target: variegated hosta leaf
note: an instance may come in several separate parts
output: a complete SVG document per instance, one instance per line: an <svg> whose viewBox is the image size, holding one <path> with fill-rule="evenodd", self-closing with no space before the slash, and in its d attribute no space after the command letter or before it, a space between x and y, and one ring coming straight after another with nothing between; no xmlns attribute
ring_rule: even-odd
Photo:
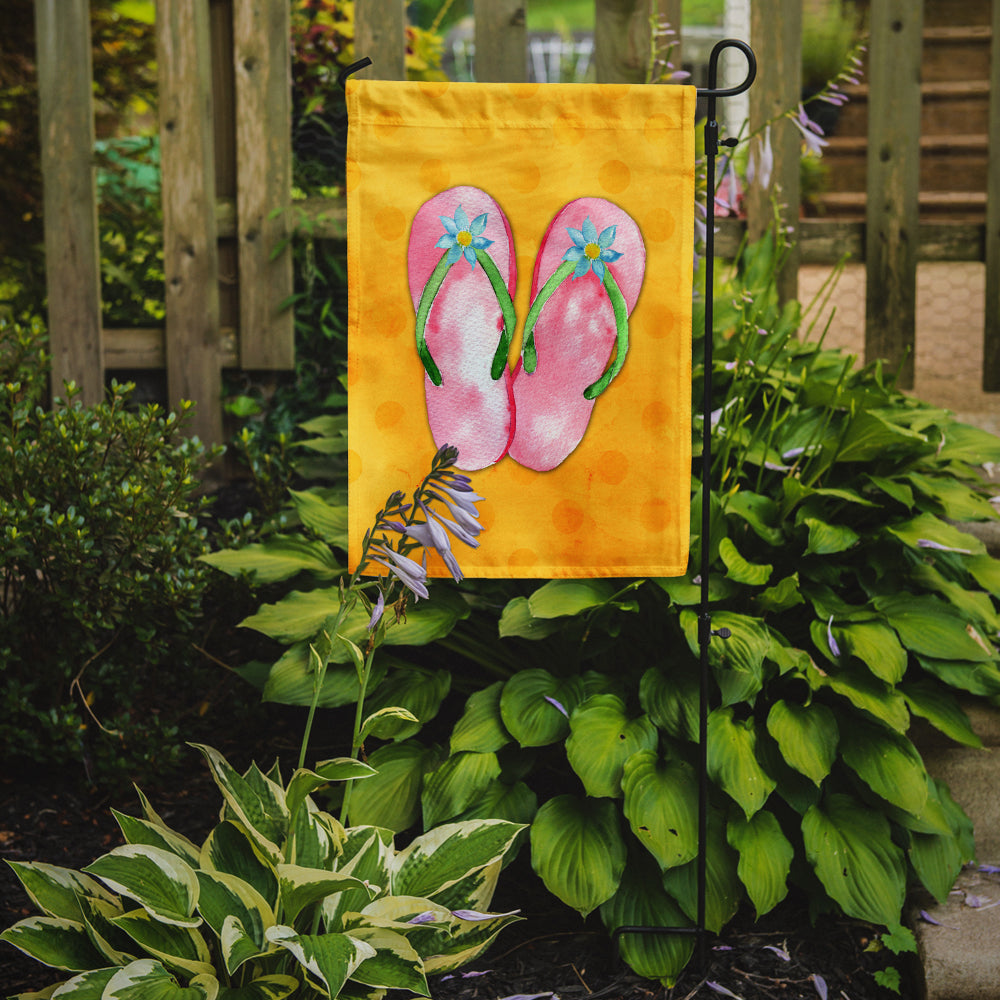
<svg viewBox="0 0 1000 1000"><path fill-rule="evenodd" d="M495 752L510 742L511 738L503 724L500 708L500 696L504 685L502 681L498 681L473 694L468 699L462 716L455 725L451 736L450 749L452 754L462 751Z"/></svg>
<svg viewBox="0 0 1000 1000"><path fill-rule="evenodd" d="M374 891L369 890L360 879L335 871L326 871L285 864L279 864L277 868L279 879L282 909L285 919L293 921L305 907L346 889L360 889L374 895Z"/></svg>
<svg viewBox="0 0 1000 1000"><path fill-rule="evenodd" d="M839 732L833 712L826 706L818 702L802 705L778 699L772 706L766 722L768 731L778 744L783 758L792 767L809 778L818 786L829 773L835 759L839 736Z"/></svg>
<svg viewBox="0 0 1000 1000"><path fill-rule="evenodd" d="M626 861L626 847L621 834L616 804L606 799L581 799L568 794L549 799L541 806L532 825L530 834L532 866L552 893L585 916L614 894L619 885Z"/></svg>
<svg viewBox="0 0 1000 1000"><path fill-rule="evenodd" d="M441 932L439 942L432 952L424 957L424 969L427 974L440 974L458 969L479 957L490 945L503 928L521 919L516 912L500 914L481 914L474 920L462 918L463 910L453 910L454 920L449 933Z"/></svg>
<svg viewBox="0 0 1000 1000"><path fill-rule="evenodd" d="M450 910L466 908L482 911L489 910L497 885L500 873L507 858L506 854L487 866L480 868L435 894L434 900ZM523 826L515 838L516 843L524 832Z"/></svg>
<svg viewBox="0 0 1000 1000"><path fill-rule="evenodd" d="M481 797L486 788L499 777L501 770L495 753L462 752L452 755L435 770L425 777L421 799L424 826L429 828L454 818Z"/></svg>
<svg viewBox="0 0 1000 1000"><path fill-rule="evenodd" d="M570 765L581 780L588 796L618 798L622 795L621 787L624 764L631 755L641 750L654 750L658 741L658 730L646 714L635 719L628 719L623 701L615 695L593 695L576 708L571 715L570 724L571 733L566 742L566 753Z"/></svg>
<svg viewBox="0 0 1000 1000"><path fill-rule="evenodd" d="M888 821L881 813L863 805L847 794L831 794L821 803L810 808L803 819L802 827L806 856L826 890L848 916L882 925L893 925L899 922L905 891L905 866L901 849L893 843Z"/></svg>
<svg viewBox="0 0 1000 1000"><path fill-rule="evenodd" d="M361 761L349 757L331 759L317 764L313 770L301 768L294 773L285 792L285 802L289 814L294 815L306 798L318 789L333 781L353 780L371 777L377 773L375 769Z"/></svg>
<svg viewBox="0 0 1000 1000"><path fill-rule="evenodd" d="M181 970L188 975L209 974L213 972L210 952L202 935L194 929L160 922L149 915L145 910L138 909L113 918L112 922L148 953L159 959L169 967Z"/></svg>
<svg viewBox="0 0 1000 1000"><path fill-rule="evenodd" d="M284 1000L292 995L300 986L300 981L292 976L277 974L272 974L259 977L251 982L238 987L223 987L219 994L217 1000Z"/></svg>
<svg viewBox="0 0 1000 1000"><path fill-rule="evenodd" d="M762 807L767 798L776 786L776 782L765 772L758 762L756 754L756 735L753 717L740 721L733 719L733 707L713 709L708 720L707 768L710 778L739 804L748 818Z"/></svg>
<svg viewBox="0 0 1000 1000"><path fill-rule="evenodd" d="M71 978L60 985L53 991L51 987L43 993L21 994L10 1000L32 997L36 998L51 997L57 1000L101 1000L106 986L118 971L118 966L87 971Z"/></svg>
<svg viewBox="0 0 1000 1000"><path fill-rule="evenodd" d="M89 896L113 903L117 900L96 879L75 870L38 862L7 861L9 865L36 907L46 915L79 921L83 916L79 900L80 896Z"/></svg>
<svg viewBox="0 0 1000 1000"><path fill-rule="evenodd" d="M285 855L288 862L312 868L329 869L334 867L344 839L344 829L335 818L319 810L307 799L305 805L295 812L289 839L285 846Z"/></svg>
<svg viewBox="0 0 1000 1000"><path fill-rule="evenodd" d="M761 810L749 819L739 816L730 820L727 829L728 843L740 853L737 872L759 917L768 912L788 894L787 879L794 854L794 849L783 833L775 816L767 810Z"/></svg>
<svg viewBox="0 0 1000 1000"><path fill-rule="evenodd" d="M662 870L687 863L698 854L698 821L697 812L698 790L696 778L690 765L677 760L661 761L653 750L636 753L625 764L622 785L624 793L624 813L636 837L656 860Z"/></svg>
<svg viewBox="0 0 1000 1000"><path fill-rule="evenodd" d="M422 996L430 996L421 957L403 935L385 928L361 925L350 932L352 938L366 942L375 950L375 955L363 961L351 975L351 979L368 986L390 989L404 989Z"/></svg>
<svg viewBox="0 0 1000 1000"><path fill-rule="evenodd" d="M337 996L347 980L364 960L375 957L375 949L365 942L342 933L333 933L318 935L297 935L292 927L277 924L266 932L269 941L289 951L311 978L327 990L331 997Z"/></svg>
<svg viewBox="0 0 1000 1000"><path fill-rule="evenodd" d="M200 849L186 837L162 825L150 821L129 816L113 809L111 810L127 842L131 844L144 844L172 852L194 868L198 863Z"/></svg>
<svg viewBox="0 0 1000 1000"><path fill-rule="evenodd" d="M358 912L370 903L371 891L386 892L389 884L392 849L391 832L372 827L353 827L348 830L337 868L343 875L350 875L367 884L367 888L347 889L324 899L322 905L324 923L326 930L341 930L343 914L351 911Z"/></svg>
<svg viewBox="0 0 1000 1000"><path fill-rule="evenodd" d="M136 901L153 917L164 923L185 927L196 927L202 921L195 913L199 890L197 877L190 865L170 851L142 844L126 844L113 850L86 867L85 871L98 877L113 891Z"/></svg>
<svg viewBox="0 0 1000 1000"><path fill-rule="evenodd" d="M369 762L378 772L375 776L353 787L350 802L350 825L369 825L387 828L395 832L401 832L414 824L420 816L420 797L425 771L435 768L439 759L437 752L413 740L382 746L369 756Z"/></svg>
<svg viewBox="0 0 1000 1000"><path fill-rule="evenodd" d="M391 891L395 894L411 895L432 898L467 876L500 861L512 845L522 826L501 820L481 820L446 824L419 836L394 858L391 879Z"/></svg>
<svg viewBox="0 0 1000 1000"><path fill-rule="evenodd" d="M277 876L273 866L250 836L243 825L232 821L224 821L215 827L202 846L199 866L202 870L222 872L234 876L251 885L273 907L277 906L278 890Z"/></svg>
<svg viewBox="0 0 1000 1000"><path fill-rule="evenodd" d="M105 966L106 962L92 944L85 927L82 923L58 917L34 916L20 921L0 933L0 941L7 942L43 964L59 969L76 972Z"/></svg>
<svg viewBox="0 0 1000 1000"><path fill-rule="evenodd" d="M216 1000L219 993L219 982L210 974L196 976L187 987L180 986L174 976L157 961L149 959L141 959L118 971L109 981L102 996L102 1000Z"/></svg>
<svg viewBox="0 0 1000 1000"><path fill-rule="evenodd" d="M920 755L907 737L855 718L851 723L850 737L842 742L841 753L844 761L874 792L906 812L919 815L927 802L928 788L927 775Z"/></svg>
<svg viewBox="0 0 1000 1000"><path fill-rule="evenodd" d="M105 958L105 964L123 966L140 957L138 949L134 941L121 931L113 922L116 917L121 916L124 911L120 902L110 903L103 899L87 896L80 899L85 924L92 942Z"/></svg>
<svg viewBox="0 0 1000 1000"><path fill-rule="evenodd" d="M600 915L607 930L613 933L618 927L689 927L692 923L674 900L663 890L655 863L638 855L630 859L616 893L600 907ZM627 933L619 936L619 950L622 957L637 974L672 986L692 955L695 937L690 934L669 934Z"/></svg>
<svg viewBox="0 0 1000 1000"><path fill-rule="evenodd" d="M205 920L219 938L223 938L223 929L228 919L238 920L243 936L249 937L257 953L266 949L264 930L275 923L275 915L270 905L251 885L234 876L216 872L198 871L200 892L198 908ZM239 965L230 965L227 949L227 970L231 975Z"/></svg>
<svg viewBox="0 0 1000 1000"><path fill-rule="evenodd" d="M569 729L568 717L584 696L583 682L579 677L561 679L541 668L519 671L505 683L500 699L501 718L506 729L523 747L548 745L564 738Z"/></svg>

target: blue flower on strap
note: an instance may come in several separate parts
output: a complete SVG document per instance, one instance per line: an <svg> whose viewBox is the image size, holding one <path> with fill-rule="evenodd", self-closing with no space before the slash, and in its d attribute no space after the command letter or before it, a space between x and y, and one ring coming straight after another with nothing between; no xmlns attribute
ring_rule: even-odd
<svg viewBox="0 0 1000 1000"><path fill-rule="evenodd" d="M449 265L454 264L463 255L473 269L476 263L476 250L485 249L495 241L486 239L481 235L485 229L488 217L486 213L479 215L470 223L468 215L459 204L453 219L443 216L439 217L446 231L434 245L438 248L448 250L447 259Z"/></svg>
<svg viewBox="0 0 1000 1000"><path fill-rule="evenodd" d="M599 235L589 215L584 221L580 230L566 227L574 245L567 250L562 259L564 261L577 262L572 276L573 280L584 275L591 269L602 282L605 274L605 263L613 263L622 257L621 253L610 249L616 237L616 226L607 227Z"/></svg>

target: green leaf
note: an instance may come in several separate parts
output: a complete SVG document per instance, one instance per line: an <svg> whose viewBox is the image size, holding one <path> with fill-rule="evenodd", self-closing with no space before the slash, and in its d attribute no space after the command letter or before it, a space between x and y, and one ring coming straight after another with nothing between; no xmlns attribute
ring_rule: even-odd
<svg viewBox="0 0 1000 1000"><path fill-rule="evenodd" d="M853 717L849 731L849 737L841 741L840 752L847 765L878 795L905 811L917 815L923 810L927 797L927 774L919 754L906 736Z"/></svg>
<svg viewBox="0 0 1000 1000"><path fill-rule="evenodd" d="M310 662L310 644L304 641L291 645L271 667L262 690L262 700L281 704L310 706L315 696L316 675ZM316 707L335 708L356 702L360 691L357 673L353 667L331 665L325 671ZM368 687L375 689L384 677L388 666L388 657L381 655L374 660ZM342 643L337 646L341 653L334 651L334 655L341 655L346 648Z"/></svg>
<svg viewBox="0 0 1000 1000"><path fill-rule="evenodd" d="M626 715L624 702L615 695L593 695L575 709L570 720L571 733L566 742L566 753L569 764L581 780L588 796L618 798L622 795L621 787L623 768L627 759L638 750L654 750L658 741L657 728L647 715L632 720Z"/></svg>
<svg viewBox="0 0 1000 1000"><path fill-rule="evenodd" d="M97 880L74 870L38 862L7 861L35 906L48 916L59 917L78 922L84 919L79 900L79 896L89 896L113 903L115 899Z"/></svg>
<svg viewBox="0 0 1000 1000"><path fill-rule="evenodd" d="M278 974L260 976L247 984L239 987L223 987L219 994L217 1000L284 1000L293 994L300 984L298 980L290 976Z"/></svg>
<svg viewBox="0 0 1000 1000"><path fill-rule="evenodd" d="M499 621L499 638L516 637L535 640L544 638L561 630L564 625L558 621L536 618L532 615L527 597L515 597L509 601L504 608Z"/></svg>
<svg viewBox="0 0 1000 1000"><path fill-rule="evenodd" d="M784 534L781 526L780 509L771 497L741 489L725 499L725 511L727 515L734 515L744 521L764 542L773 547L780 547L784 540Z"/></svg>
<svg viewBox="0 0 1000 1000"><path fill-rule="evenodd" d="M64 918L41 916L33 916L20 921L0 933L0 940L7 942L41 963L54 968L71 971L82 971L104 966L105 960L92 944L85 927L82 923Z"/></svg>
<svg viewBox="0 0 1000 1000"><path fill-rule="evenodd" d="M19 994L9 1000L40 1000L54 995L60 1000L102 1000L106 986L118 971L118 966L87 971L75 976L58 986L58 993L51 992L56 986L50 987L42 993Z"/></svg>
<svg viewBox="0 0 1000 1000"><path fill-rule="evenodd" d="M444 698L450 689L452 675L446 670L432 670L420 667L409 667L395 670L371 693L366 702L366 707L373 711L388 708L401 708L410 712L417 721L409 722L401 719L396 721L385 720L380 727L379 738L406 739L416 734L422 725L435 717Z"/></svg>
<svg viewBox="0 0 1000 1000"><path fill-rule="evenodd" d="M575 615L607 603L615 594L615 588L611 582L603 579L559 579L550 581L534 592L528 599L528 604L531 615L535 618L546 619Z"/></svg>
<svg viewBox="0 0 1000 1000"><path fill-rule="evenodd" d="M406 724L404 728L409 728L411 724L420 725L420 720L411 712L404 708L398 707L387 707L375 711L365 719L359 732L359 738L364 741L370 734L380 739L391 739L395 733L399 731L400 723Z"/></svg>
<svg viewBox="0 0 1000 1000"><path fill-rule="evenodd" d="M787 880L794 854L794 849L783 833L775 816L770 811L762 810L749 819L738 816L731 820L727 827L728 844L740 853L737 872L755 908L758 919L779 903L788 894Z"/></svg>
<svg viewBox="0 0 1000 1000"><path fill-rule="evenodd" d="M377 774L376 768L349 756L318 762L314 770L302 768L297 769L290 780L285 794L286 806L290 814L296 813L307 797L320 788L333 781L357 780L371 778Z"/></svg>
<svg viewBox="0 0 1000 1000"><path fill-rule="evenodd" d="M112 918L112 923L125 933L143 949L172 969L180 970L187 975L211 975L213 971L210 952L204 939L198 931L192 928L163 923L150 915L142 908Z"/></svg>
<svg viewBox="0 0 1000 1000"><path fill-rule="evenodd" d="M368 825L386 828L399 833L414 824L420 816L420 796L425 772L434 768L438 760L438 754L415 741L406 741L381 747L369 756L369 762L377 774L352 788L350 803L350 818L352 825Z"/></svg>
<svg viewBox="0 0 1000 1000"><path fill-rule="evenodd" d="M979 585L995 597L1000 597L1000 560L986 554L964 559L965 566Z"/></svg>
<svg viewBox="0 0 1000 1000"><path fill-rule="evenodd" d="M474 693L468 699L462 716L455 725L451 736L450 747L452 754L461 751L494 752L509 743L512 738L503 725L500 709L500 697L503 686L503 681L498 681Z"/></svg>
<svg viewBox="0 0 1000 1000"><path fill-rule="evenodd" d="M699 730L699 679L693 664L685 660L675 660L668 672L659 667L651 667L643 675L640 681L639 694L640 705L657 726L673 737L680 740L697 741Z"/></svg>
<svg viewBox="0 0 1000 1000"><path fill-rule="evenodd" d="M911 712L925 719L950 738L963 745L976 748L982 747L982 740L974 730L968 716L950 691L930 679L909 681L901 685L900 689Z"/></svg>
<svg viewBox="0 0 1000 1000"><path fill-rule="evenodd" d="M625 763L622 784L624 795L623 811L637 840L646 848L663 870L687 863L696 856L698 851L697 782L691 767L686 763L675 759L661 760L652 749L634 753Z"/></svg>
<svg viewBox="0 0 1000 1000"><path fill-rule="evenodd" d="M833 631L842 651L856 657L866 664L873 675L891 685L897 684L905 674L907 663L907 654L893 630L877 622L860 622L834 626Z"/></svg>
<svg viewBox="0 0 1000 1000"><path fill-rule="evenodd" d="M925 444L927 439L920 434L888 421L870 410L862 410L853 419L841 442L836 458L838 463L870 461L879 457L891 448Z"/></svg>
<svg viewBox="0 0 1000 1000"><path fill-rule="evenodd" d="M375 948L375 955L365 960L351 975L351 979L369 986L385 989L403 989L422 996L430 996L420 956L403 935L385 928L360 926L351 930L351 935L354 939L363 941Z"/></svg>
<svg viewBox="0 0 1000 1000"><path fill-rule="evenodd" d="M805 555L830 555L845 551L856 544L860 536L851 527L844 525L836 525L825 522L817 518L807 517L803 519L808 529L808 542Z"/></svg>
<svg viewBox="0 0 1000 1000"><path fill-rule="evenodd" d="M810 808L803 819L802 830L807 858L827 892L841 907L848 916L878 924L891 925L899 923L905 892L905 867L901 850L892 842L889 823L881 813L861 804L849 795L831 794L824 802Z"/></svg>
<svg viewBox="0 0 1000 1000"><path fill-rule="evenodd" d="M537 811L537 795L523 782L519 781L509 785L502 780L497 780L490 783L476 800L456 818L462 820L496 818L526 825L531 823Z"/></svg>
<svg viewBox="0 0 1000 1000"><path fill-rule="evenodd" d="M866 479L892 499L908 509L912 509L914 502L913 490L903 482L886 477L867 475Z"/></svg>
<svg viewBox="0 0 1000 1000"><path fill-rule="evenodd" d="M817 702L801 705L779 699L773 705L767 717L767 730L780 746L782 756L789 765L812 780L817 787L830 772L836 757L839 733L834 713L827 707Z"/></svg>
<svg viewBox="0 0 1000 1000"><path fill-rule="evenodd" d="M882 595L874 598L874 604L897 632L904 646L921 655L943 660L965 660L980 662L995 659L996 653L973 625L954 609L932 596Z"/></svg>
<svg viewBox="0 0 1000 1000"><path fill-rule="evenodd" d="M859 708L879 719L898 732L905 732L909 724L909 714L901 694L885 683L872 676L868 670L848 666L839 668L835 673L824 674L813 666L806 675L811 686L815 689L826 687Z"/></svg>
<svg viewBox="0 0 1000 1000"><path fill-rule="evenodd" d="M741 807L748 819L760 809L777 784L763 769L757 761L755 721L752 717L742 721L734 720L732 707L714 709L709 715L708 722L707 768L710 778Z"/></svg>
<svg viewBox="0 0 1000 1000"><path fill-rule="evenodd" d="M136 901L155 919L164 923L184 927L196 927L202 920L195 914L199 893L198 880L191 866L171 852L142 844L127 844L114 849L85 868L85 872L97 876L113 891Z"/></svg>
<svg viewBox="0 0 1000 1000"><path fill-rule="evenodd" d="M737 583L752 586L762 586L768 582L773 570L773 564L756 564L748 562L740 553L730 538L724 536L719 543L719 555L727 569L727 577Z"/></svg>
<svg viewBox="0 0 1000 1000"><path fill-rule="evenodd" d="M273 907L277 904L277 877L273 867L242 824L225 821L216 826L202 846L199 867L206 871L232 875L249 884Z"/></svg>
<svg viewBox="0 0 1000 1000"><path fill-rule="evenodd" d="M942 904L946 902L957 877L962 868L964 860L957 838L952 834L930 834L915 832L910 834L909 858L913 867L925 888Z"/></svg>
<svg viewBox="0 0 1000 1000"><path fill-rule="evenodd" d="M232 576L248 575L255 584L269 584L289 579L305 571L320 580L333 579L347 571L339 564L327 544L297 536L272 535L265 542L249 544L237 549L225 549L200 556L199 559Z"/></svg>
<svg viewBox="0 0 1000 1000"><path fill-rule="evenodd" d="M797 572L785 577L773 586L764 590L754 598L757 607L764 613L780 613L805 602L799 588L799 576Z"/></svg>
<svg viewBox="0 0 1000 1000"><path fill-rule="evenodd" d="M745 615L729 612L716 612L711 615L713 631L728 629L731 633L728 638L714 636L708 647L708 659L722 692L724 706L752 700L763 685L763 665L771 646L770 634L761 620ZM696 657L700 656L697 614L684 609L679 618L692 653Z"/></svg>
<svg viewBox="0 0 1000 1000"><path fill-rule="evenodd" d="M500 700L501 717L505 727L523 747L548 745L564 738L569 730L569 716L583 697L583 685L579 677L560 679L542 669L529 669L518 672L505 683ZM563 712L554 702L562 706Z"/></svg>
<svg viewBox="0 0 1000 1000"><path fill-rule="evenodd" d="M348 508L346 504L331 504L318 493L312 490L300 491L289 489L289 494L296 512L303 524L317 535L325 542L346 551L347 547L348 515Z"/></svg>
<svg viewBox="0 0 1000 1000"><path fill-rule="evenodd" d="M322 870L287 864L278 864L277 869L284 918L294 922L303 909L331 895L350 889L365 889L363 882L355 877L338 872Z"/></svg>
<svg viewBox="0 0 1000 1000"><path fill-rule="evenodd" d="M685 577L656 578L652 581L670 597L672 603L683 607L700 604L701 598L701 584L694 582L691 576ZM726 577L719 574L710 574L708 582L709 601L714 602L722 601L733 595L738 589L738 585Z"/></svg>
<svg viewBox="0 0 1000 1000"><path fill-rule="evenodd" d="M993 696L1000 695L1000 670L995 664L986 662L976 663L965 660L957 661L941 660L930 657L917 656L917 661L924 670L947 685L980 696Z"/></svg>
<svg viewBox="0 0 1000 1000"><path fill-rule="evenodd" d="M267 936L270 942L289 951L303 968L333 997L338 996L343 986L363 961L375 957L376 950L364 941L342 933L333 933L318 935L298 935L291 926L278 925L268 929Z"/></svg>
<svg viewBox="0 0 1000 1000"><path fill-rule="evenodd" d="M187 838L159 823L129 816L112 809L113 814L127 842L131 844L144 844L166 850L174 854L192 866L197 865L200 849Z"/></svg>
<svg viewBox="0 0 1000 1000"><path fill-rule="evenodd" d="M550 799L541 806L532 825L530 836L532 865L550 892L585 916L611 897L617 890L625 867L626 849L622 838L615 804L605 799L582 799L569 795L560 795Z"/></svg>
<svg viewBox="0 0 1000 1000"><path fill-rule="evenodd" d="M469 807L500 774L501 770L495 753L460 752L452 755L435 770L426 776L421 800L425 828L433 827L444 821L453 819Z"/></svg>
<svg viewBox="0 0 1000 1000"><path fill-rule="evenodd" d="M250 885L234 876L218 872L199 871L197 875L200 889L198 910L220 940L224 940L223 929L228 919L239 921L241 935L252 942L252 952L236 961L232 961L232 949L224 949L227 970L231 976L243 961L264 951L266 947L264 936L265 929L275 924L275 917L271 907L261 894Z"/></svg>
<svg viewBox="0 0 1000 1000"><path fill-rule="evenodd" d="M939 506L942 515L952 521L994 520L996 513L986 498L952 476L930 476L910 471L905 478L916 487L919 492Z"/></svg>
<svg viewBox="0 0 1000 1000"><path fill-rule="evenodd" d="M985 546L983 542L971 535L943 521L931 514L925 512L909 520L896 524L887 526L886 530L911 548L923 551L920 541L929 541L950 548L976 555L985 554Z"/></svg>
<svg viewBox="0 0 1000 1000"><path fill-rule="evenodd" d="M216 1000L219 988L218 981L211 974L201 974L192 979L187 987L181 987L173 976L157 961L149 959L140 959L117 971L106 986L101 1000Z"/></svg>
<svg viewBox="0 0 1000 1000"><path fill-rule="evenodd" d="M942 462L957 461L964 462L970 465L978 466L986 462L1000 462L1000 439L993 433L977 427L955 421L949 421L940 449L937 453L937 459Z"/></svg>

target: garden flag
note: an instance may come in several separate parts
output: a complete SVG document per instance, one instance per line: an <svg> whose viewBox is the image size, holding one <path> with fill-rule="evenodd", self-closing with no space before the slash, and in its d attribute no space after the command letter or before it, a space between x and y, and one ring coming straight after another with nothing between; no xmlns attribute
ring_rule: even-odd
<svg viewBox="0 0 1000 1000"><path fill-rule="evenodd" d="M691 311L693 255L695 89L677 86L408 83L348 80L349 135L347 168L349 308L348 380L350 564L357 566L366 529L391 492L417 486L440 445L453 444L477 494L482 494L480 547L462 554L461 567L469 577L607 577L683 575L687 568L691 474ZM433 552L429 576L448 572Z"/></svg>

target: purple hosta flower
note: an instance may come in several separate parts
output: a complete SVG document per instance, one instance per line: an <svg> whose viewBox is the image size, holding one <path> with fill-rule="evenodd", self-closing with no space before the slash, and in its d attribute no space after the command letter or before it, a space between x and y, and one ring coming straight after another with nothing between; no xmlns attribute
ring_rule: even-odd
<svg viewBox="0 0 1000 1000"><path fill-rule="evenodd" d="M962 554L972 555L972 550L950 546L928 539L921 538L916 541L918 547Z"/></svg>
<svg viewBox="0 0 1000 1000"><path fill-rule="evenodd" d="M834 657L839 658L841 655L841 651L839 646L834 637L832 630L833 617L832 613L828 620L827 634L828 644L831 652Z"/></svg>
<svg viewBox="0 0 1000 1000"><path fill-rule="evenodd" d="M503 913L489 913L465 909L459 909L457 910L451 910L452 915L462 920L473 922L485 921L500 917L514 916L520 913L520 909Z"/></svg>
<svg viewBox="0 0 1000 1000"><path fill-rule="evenodd" d="M757 182L761 188L765 190L769 188L774 165L774 156L771 141L771 126L767 124L762 136L756 137L756 142L751 144L747 170L747 182L752 185Z"/></svg>
<svg viewBox="0 0 1000 1000"><path fill-rule="evenodd" d="M478 520L479 515L475 505L485 498L469 490L438 482L434 486L434 491L427 491L427 497L443 501L456 521L457 527L453 527L452 523L439 515L439 519L458 537L466 544L476 548L478 544L474 538L483 530Z"/></svg>
<svg viewBox="0 0 1000 1000"><path fill-rule="evenodd" d="M724 986L714 981L706 981L705 985L711 990L724 996L734 998L734 1000L742 1000L742 998Z"/></svg>
<svg viewBox="0 0 1000 1000"><path fill-rule="evenodd" d="M441 977L439 982L443 982L458 978L464 979L477 978L490 974L494 970L487 970L479 971L471 970L466 972L462 972L455 974L448 974Z"/></svg>
<svg viewBox="0 0 1000 1000"><path fill-rule="evenodd" d="M772 945L765 945L763 948L772 952L785 962L790 962L790 954L785 948Z"/></svg>
<svg viewBox="0 0 1000 1000"><path fill-rule="evenodd" d="M446 231L434 246L448 251L447 258L449 264L454 264L463 255L472 268L476 267L476 250L485 249L495 241L485 239L482 234L486 226L488 217L486 213L480 215L470 222L467 214L459 204L453 219L443 216L439 217Z"/></svg>
<svg viewBox="0 0 1000 1000"><path fill-rule="evenodd" d="M395 551L384 544L377 544L370 547L373 560L386 568L404 584L415 596L426 598L430 596L426 586L426 568L412 559Z"/></svg>
<svg viewBox="0 0 1000 1000"><path fill-rule="evenodd" d="M599 280L604 280L605 263L613 263L620 259L622 254L610 248L616 236L616 226L607 227L599 234L589 215L584 221L580 230L567 227L567 232L570 236L574 245L565 252L562 260L577 263L572 276L574 280L592 270Z"/></svg>
<svg viewBox="0 0 1000 1000"><path fill-rule="evenodd" d="M418 504L426 517L425 522L408 525L405 529L407 535L417 541L426 549L432 549L438 552L455 581L459 582L464 578L457 560L451 550L450 541L448 534L440 522L439 518L422 503ZM444 519L448 525L453 523Z"/></svg>
<svg viewBox="0 0 1000 1000"><path fill-rule="evenodd" d="M978 865L978 871L988 874L1000 874L1000 866L988 864Z"/></svg>
<svg viewBox="0 0 1000 1000"><path fill-rule="evenodd" d="M385 606L384 595L379 589L377 600L368 623L367 628L369 632L373 631L377 626L383 615Z"/></svg>
<svg viewBox="0 0 1000 1000"><path fill-rule="evenodd" d="M437 919L436 914L432 911L425 911L409 919L406 923L413 925L418 925L433 922Z"/></svg>
<svg viewBox="0 0 1000 1000"><path fill-rule="evenodd" d="M568 718L569 714L566 709L558 700L551 696L545 695L543 699L552 705L563 715Z"/></svg>
<svg viewBox="0 0 1000 1000"><path fill-rule="evenodd" d="M793 124L797 127L801 134L808 151L818 156L822 156L822 149L829 143L821 136L825 135L822 128L809 117L801 103L800 102L798 113L791 117Z"/></svg>
<svg viewBox="0 0 1000 1000"><path fill-rule="evenodd" d="M813 974L810 978L812 979L814 987L821 1000L827 1000L828 994L828 987L823 977L817 974Z"/></svg>
<svg viewBox="0 0 1000 1000"><path fill-rule="evenodd" d="M935 926L943 927L947 929L957 930L958 928L954 927L951 925L945 925L932 916L927 910L920 910L919 913L920 918L925 922Z"/></svg>

